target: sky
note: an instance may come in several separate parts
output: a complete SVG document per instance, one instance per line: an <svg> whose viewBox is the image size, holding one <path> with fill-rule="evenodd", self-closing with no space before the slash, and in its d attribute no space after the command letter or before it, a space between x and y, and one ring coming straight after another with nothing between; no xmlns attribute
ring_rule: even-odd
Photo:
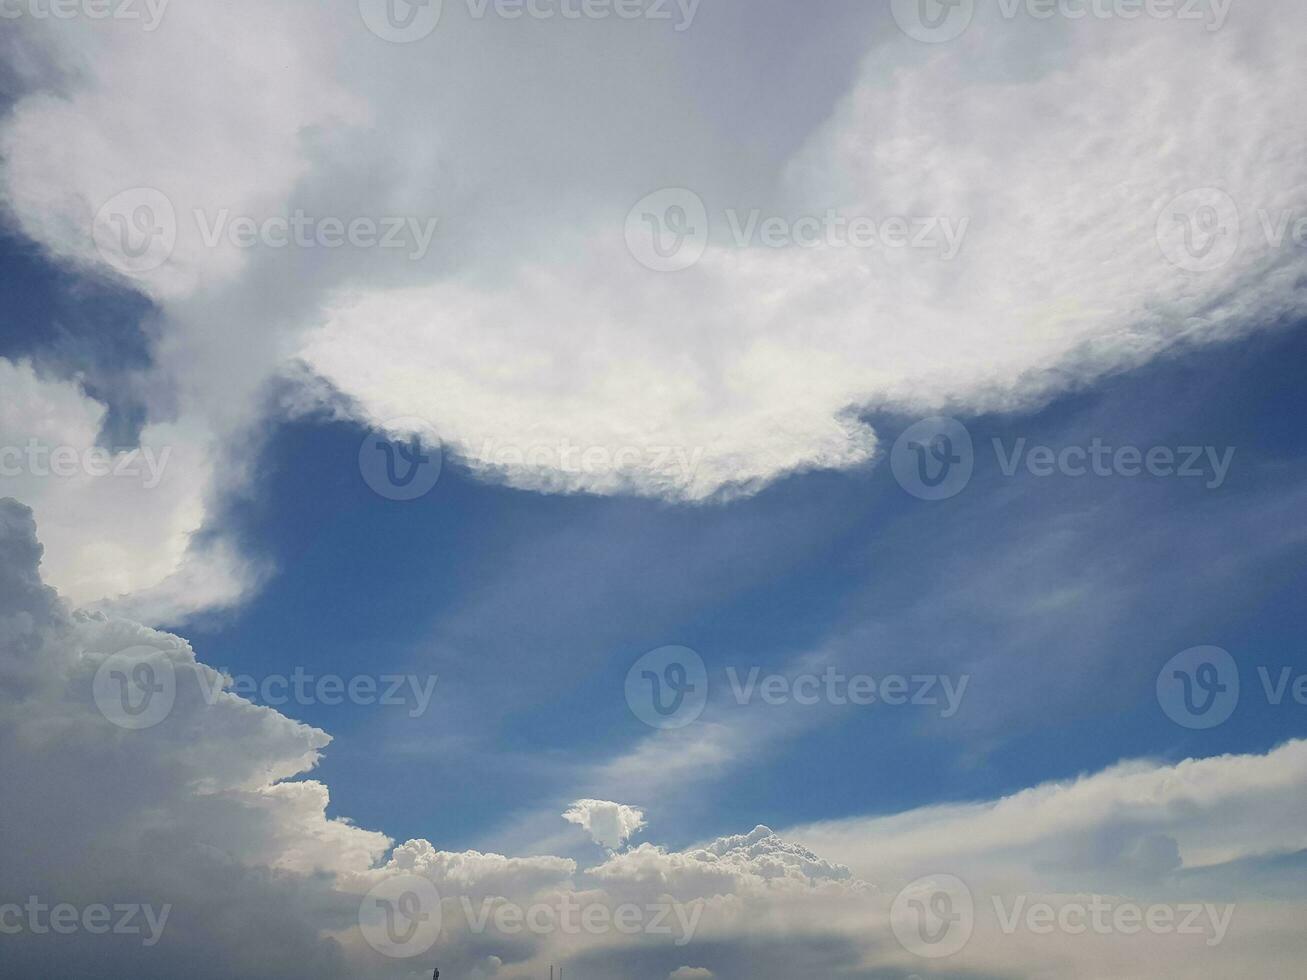
<svg viewBox="0 0 1307 980"><path fill-rule="evenodd" d="M12 0L0 36L0 776L0 953L16 977L107 970L139 976L545 977L655 980L1282 976L1301 960L1307 781L1306 441L1301 433L1307 140L1299 114L1307 12L1290 0L784 4L778 0L173 3Z"/></svg>

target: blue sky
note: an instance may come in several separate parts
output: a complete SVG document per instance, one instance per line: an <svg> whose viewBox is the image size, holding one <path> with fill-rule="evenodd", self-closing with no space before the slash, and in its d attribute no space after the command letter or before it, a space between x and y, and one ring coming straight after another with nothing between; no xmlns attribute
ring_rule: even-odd
<svg viewBox="0 0 1307 980"><path fill-rule="evenodd" d="M602 759L648 734L621 696L626 669L646 649L681 643L699 651L724 689L726 666L780 669L797 656L865 629L868 640L849 642L845 662L872 673L969 670L974 678L955 725L919 711L846 711L783 745L768 745L745 768L714 784L693 814L667 814L659 836L682 844L738 830L751 820L780 826L996 795L1098 769L1125 757L1260 752L1303 732L1307 718L1294 709L1242 713L1214 732L1186 732L1160 712L1152 685L1163 662L1189 645L1223 645L1246 664L1304 667L1301 545L1258 516L1297 494L1307 473L1300 427L1302 335L1289 328L1227 345L1180 353L1021 416L965 418L979 448L976 476L963 494L946 502L921 501L903 492L885 465L790 478L749 499L697 507L581 495L560 497L487 486L449 460L433 493L415 502L388 501L368 489L355 464L362 428L312 419L278 428L258 454L258 492L232 506L227 519L278 571L248 605L189 630L198 653L209 662L254 675L299 664L316 673L433 671L440 678L430 714L417 720L368 708L309 706L295 715L340 737L320 766L337 810L365 823L463 848L481 846L516 810L555 803L557 768ZM1204 479L1004 476L988 442L1072 445L1085 434L1112 445L1233 447L1237 453L1224 486L1209 490ZM979 581L1013 600L998 609L963 584ZM1049 614L1039 606L1065 589L1086 590ZM903 419L875 419L892 433Z"/></svg>
<svg viewBox="0 0 1307 980"><path fill-rule="evenodd" d="M1026 15L1020 5L946 5L948 35L914 36L913 4L704 1L690 23L498 16L447 0L428 36L387 37L371 0L335 12L305 4L169 10L155 31L24 13L0 45L0 500L0 728L24 736L0 756L0 780L32 787L1 825L0 877L23 893L170 903L175 923L152 955L116 937L113 967L164 977L200 956L214 975L426 977L436 957L457 978L524 980L561 961L578 980L778 980L782 976L1101 976L1274 974L1299 955L1307 763L1307 648L1302 267L1307 230L1298 100L1303 10L1285 0L1242 14L1204 2L1207 18ZM1239 903L1234 931L1185 946L1170 935L1015 941L987 906L1102 894L1155 903ZM708 911L698 934L670 947L648 935L516 934L450 918L462 898L538 908L579 895ZM702 713L667 731L649 725L637 660L671 646L703 659L708 690ZM826 672L904 683L928 703L741 702L734 689L751 672L787 686ZM1241 690L1229 718L1210 727L1185 724L1174 657L1199 646L1229 651ZM270 701L215 674L397 679L405 703ZM444 931L414 953L377 941L367 904L402 882L443 895ZM899 929L912 896L958 898L942 875L966 889L967 939L942 960ZM103 682L130 652L177 684L148 726L117 716ZM418 432L441 469L429 492L404 501L368 465ZM109 955L87 935L61 945L32 933L10 946L22 969L81 969ZM393 223L404 247L324 244L324 228ZM931 453L965 478L934 495L911 475ZM29 444L75 452L77 472L54 476L24 455ZM1195 664L1184 679L1227 706L1233 676ZM92 473L94 450L119 463L164 461L156 477ZM316 239L279 244L267 229L303 215ZM1095 445L1114 461L1105 473L1069 469ZM600 463L568 466L558 446L599 453ZM1193 473L1128 472L1147 456ZM1284 672L1286 696L1271 704L1262 682ZM69 806L78 786L92 787L96 808ZM895 245L894 221L921 241Z"/></svg>

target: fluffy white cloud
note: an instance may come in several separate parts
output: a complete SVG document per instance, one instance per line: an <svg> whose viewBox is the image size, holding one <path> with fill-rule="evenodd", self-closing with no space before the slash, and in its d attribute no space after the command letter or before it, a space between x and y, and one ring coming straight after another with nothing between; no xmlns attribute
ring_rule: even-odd
<svg viewBox="0 0 1307 980"><path fill-rule="evenodd" d="M1307 829L1288 817L1307 803L1307 742L1292 741L1263 756L1224 756L1165 765L1134 760L1070 782L1045 784L990 803L942 806L884 818L812 825L790 834L862 871L911 877L925 866L956 868L960 874L975 869L988 877L998 871L1025 879L1083 881L1086 876L1101 876L1106 883L1132 879L1155 881L1175 872L1220 866L1255 857L1307 850Z"/></svg>
<svg viewBox="0 0 1307 980"><path fill-rule="evenodd" d="M258 570L223 540L201 540L208 499L221 481L208 434L172 422L146 425L135 448L99 445L106 408L83 393L75 382L40 377L30 363L0 360L0 495L21 499L35 510L47 549L45 576L73 604L116 604L143 622L177 621L193 609L227 605L239 600L257 580Z"/></svg>
<svg viewBox="0 0 1307 980"><path fill-rule="evenodd" d="M889 816L819 824L790 830L786 834L849 864L856 873L873 875L890 896L915 880L948 875L965 883L976 935L948 963L987 974L1024 976L1033 962L1047 964L1048 976L1134 977L1164 971L1168 976L1211 977L1269 969L1300 957L1307 943L1283 926L1307 907L1300 871L1307 835L1292 816L1307 805L1307 742L1292 741L1266 754L1193 759L1169 765L1137 759L1076 780L1037 786L992 802L932 807ZM1115 926L1100 933L1080 912L1097 902L1116 908L1202 909L1202 931L1190 934ZM1023 910L1044 905L1069 916L1070 928L1031 928Z"/></svg>
<svg viewBox="0 0 1307 980"><path fill-rule="evenodd" d="M576 33L538 22L442 20L442 58L380 42L342 5L173 7L156 33L92 31L90 23L16 22L42 53L20 76L30 87L1 129L4 198L22 229L56 255L104 271L90 232L97 208L124 187L157 187L179 215L173 258L138 282L162 306L157 368L204 430L232 441L253 421L259 387L297 355L338 387L365 421L426 417L462 459L487 478L550 491L630 492L690 500L756 487L796 470L863 465L877 453L877 436L857 418L863 409L978 411L1019 407L1182 344L1220 339L1301 311L1302 250L1264 230L1307 206L1296 80L1307 51L1302 4L1275 0L1238 10L1218 32L1188 20L984 18L953 45L921 46L894 31L887 16L851 89L829 117L785 119L808 140L741 170L730 134L705 133L675 96L648 85L616 94L573 79L602 77L615 57L642 77L673 77L685 39L668 29L614 34L602 57ZM398 217L440 221L430 252L417 260L383 249L250 247L204 240L216 217L283 218L300 208L313 218ZM918 248L774 248L734 243L727 210L767 217L947 219L958 254ZM704 197L714 233L698 266L676 274L653 273L627 254L623 226L632 202L675 173ZM1240 215L1235 255L1208 273L1176 268L1157 241L1184 235L1176 198L1199 187L1227 193ZM525 30L549 41L538 53L569 70L524 84L483 51L515 48ZM455 88L497 98L492 126L482 104L450 95ZM504 168L530 138L532 168Z"/></svg>
<svg viewBox="0 0 1307 980"><path fill-rule="evenodd" d="M635 807L601 800L583 799L574 802L562 816L566 820L583 828L595 842L610 850L616 850L623 846L631 836L644 827L646 822L643 811Z"/></svg>
<svg viewBox="0 0 1307 980"><path fill-rule="evenodd" d="M614 855L589 873L601 881L655 887L682 900L723 895L759 894L776 889L818 889L835 882L842 888L863 889L867 885L854 879L848 868L825 861L804 847L783 840L767 827L759 826L747 835L731 836L682 852L670 852L653 844L642 844L623 854Z"/></svg>
<svg viewBox="0 0 1307 980"><path fill-rule="evenodd" d="M701 187L716 233L697 267L674 274L651 273L626 254L621 226L629 199L608 200L580 214L560 215L550 247L488 280L472 275L398 289L358 286L339 292L304 349L307 361L357 399L370 418L423 415L480 471L516 485L553 490L625 491L698 499L726 488L752 487L798 469L858 465L873 455L877 439L855 419L859 409L988 411L1016 408L1182 344L1209 341L1302 311L1303 250L1267 239L1260 216L1302 215L1306 172L1293 77L1305 54L1302 7L1273 3L1248 11L1218 34L1172 21L1062 25L1056 67L1041 63L1041 45L1010 22L976 27L969 42L912 57L881 46L835 116L785 167L785 179L765 192ZM743 248L731 243L725 209L821 217L832 206L839 216L941 218L967 231L955 259L915 248ZM1238 250L1224 266L1202 274L1176 268L1158 242L1181 234L1176 198L1201 187L1228 194L1242 218ZM1011 53L1022 74L998 77L977 54L988 43ZM568 466L561 463L561 446L575 447Z"/></svg>
<svg viewBox="0 0 1307 980"><path fill-rule="evenodd" d="M100 613L72 613L36 573L41 551L29 511L10 501L0 503L0 772L6 785L23 787L0 812L2 898L90 903L130 900L171 907L162 937L147 959L133 937L63 939L26 932L5 938L7 962L20 972L99 969L143 975L250 976L407 976L428 961L389 959L374 952L359 924L360 904L372 889L424 878L442 899L439 944L429 953L451 972L524 979L557 962L617 977L675 974L688 960L726 980L844 972L853 977L928 966L893 939L891 912L898 889L920 875L955 874L971 888L975 934L946 966L993 975L1028 975L1036 963L1051 976L1136 977L1164 963L1169 976L1216 977L1268 970L1307 953L1299 926L1305 899L1298 868L1307 843L1296 817L1307 803L1307 743L1291 742L1265 755L1210 758L1175 764L1133 761L1072 782L1035 787L1001 800L812 826L777 835L765 827L679 851L644 843L586 869L567 858L442 851L423 839L395 846L385 836L327 816L327 787L304 778L330 741L326 734L227 692L204 696L220 679L180 638ZM1220 912L1217 935L1005 932L1000 924L1018 900L1059 909L1096 900L1144 906L1197 904ZM136 731L113 724L96 679L116 652L147 647L176 682L172 708L152 726ZM583 928L579 910L591 905L615 919L619 908L642 910L642 929Z"/></svg>

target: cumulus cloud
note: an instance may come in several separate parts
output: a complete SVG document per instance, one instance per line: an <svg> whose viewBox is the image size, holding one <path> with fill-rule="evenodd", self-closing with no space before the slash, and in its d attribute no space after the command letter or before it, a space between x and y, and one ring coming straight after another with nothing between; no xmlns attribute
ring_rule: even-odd
<svg viewBox="0 0 1307 980"><path fill-rule="evenodd" d="M202 539L209 496L217 491L216 457L206 433L171 422L147 424L133 447L105 445L100 440L107 408L86 395L75 382L40 376L30 362L0 359L0 387L5 396L0 408L0 495L23 499L37 513L47 550L44 575L74 605L117 604L136 619L149 622L178 621L195 609L233 605L258 581L258 568L222 539Z"/></svg>
<svg viewBox="0 0 1307 980"><path fill-rule="evenodd" d="M601 800L583 799L573 803L563 815L563 819L582 827L595 842L610 850L616 850L623 846L631 836L644 827L646 822L643 811L635 807Z"/></svg>
<svg viewBox="0 0 1307 980"><path fill-rule="evenodd" d="M146 976L197 975L399 977L427 962L383 957L369 943L359 908L376 889L423 879L441 900L439 943L429 954L452 972L526 980L551 962L584 965L610 976L673 975L689 961L726 980L842 971L855 977L928 966L894 939L892 911L898 890L918 876L951 874L966 882L974 902L975 934L948 967L1001 976L1027 975L1036 963L1054 975L1138 976L1139 963L1166 963L1169 976L1215 977L1267 969L1307 953L1299 928L1304 898L1299 868L1307 843L1295 818L1307 802L1307 743L1290 742L1265 755L1229 756L1167 764L1135 760L1077 780L1038 786L1000 800L809 826L778 834L765 827L676 851L647 842L585 868L568 858L443 851L424 839L394 845L385 835L327 815L328 788L306 777L330 742L328 735L228 692L202 696L223 681L181 638L98 612L72 612L38 574L41 552L30 510L4 500L0 515L0 779L22 788L0 813L2 897L88 903L130 900L170 906L164 934L147 959L133 937L61 937L27 932L5 938L7 962L20 972L102 970ZM1235 907L1214 947L1209 936L1007 934L988 903L996 897L1065 906L1097 895L1117 901ZM143 648L176 683L169 712L139 731L115 722L96 680L115 655ZM642 929L565 927L591 905L617 922L618 909L639 910ZM583 812L634 821L618 804L579 800Z"/></svg>
<svg viewBox="0 0 1307 980"><path fill-rule="evenodd" d="M784 889L815 890L833 883L841 888L863 889L867 885L854 879L848 868L825 861L806 848L783 840L767 827L759 826L749 834L721 838L705 845L680 852L670 852L654 844L643 844L623 854L614 855L588 873L601 881L655 887L682 900L723 895L755 894Z"/></svg>
<svg viewBox="0 0 1307 980"><path fill-rule="evenodd" d="M36 896L47 903L138 901L169 909L166 927L148 959L128 940L102 944L29 931L6 937L6 962L20 972L97 969L162 977L186 969L200 976L407 976L414 962L377 955L360 924L360 903L379 886L420 878L431 884L442 905L439 961L454 970L485 976L532 976L540 963L602 952L618 965L625 954L613 927L572 933L562 924L526 930L512 916L558 917L588 906L614 911L639 896L647 903L672 902L670 890L714 899L718 929L729 930L729 905L720 894L733 878L777 876L769 854L785 854L796 870L820 863L760 834L717 842L704 852L737 868L699 886L667 880L672 889L656 887L640 864L608 864L586 882L571 858L442 851L424 839L396 845L385 835L327 815L328 788L307 776L331 741L329 735L223 689L228 679L197 660L186 640L101 612L73 611L38 576L42 552L30 509L6 499L0 503L0 726L5 734L0 779L25 788L0 813L2 902ZM102 684L119 657L147 655L155 679L168 676L166 710L137 729ZM606 819L632 833L642 819L633 808L580 800L600 834ZM688 943L701 916L685 903L678 916ZM657 931L632 939L632 949L658 947L664 937ZM655 861L678 860L660 850Z"/></svg>

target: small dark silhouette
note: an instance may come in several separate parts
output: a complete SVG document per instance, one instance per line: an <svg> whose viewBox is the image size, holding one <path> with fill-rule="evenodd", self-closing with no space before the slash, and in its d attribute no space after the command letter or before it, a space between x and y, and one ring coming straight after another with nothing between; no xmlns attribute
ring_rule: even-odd
<svg viewBox="0 0 1307 980"><path fill-rule="evenodd" d="M440 972L438 968L436 968L433 973L433 980L439 980Z"/></svg>

